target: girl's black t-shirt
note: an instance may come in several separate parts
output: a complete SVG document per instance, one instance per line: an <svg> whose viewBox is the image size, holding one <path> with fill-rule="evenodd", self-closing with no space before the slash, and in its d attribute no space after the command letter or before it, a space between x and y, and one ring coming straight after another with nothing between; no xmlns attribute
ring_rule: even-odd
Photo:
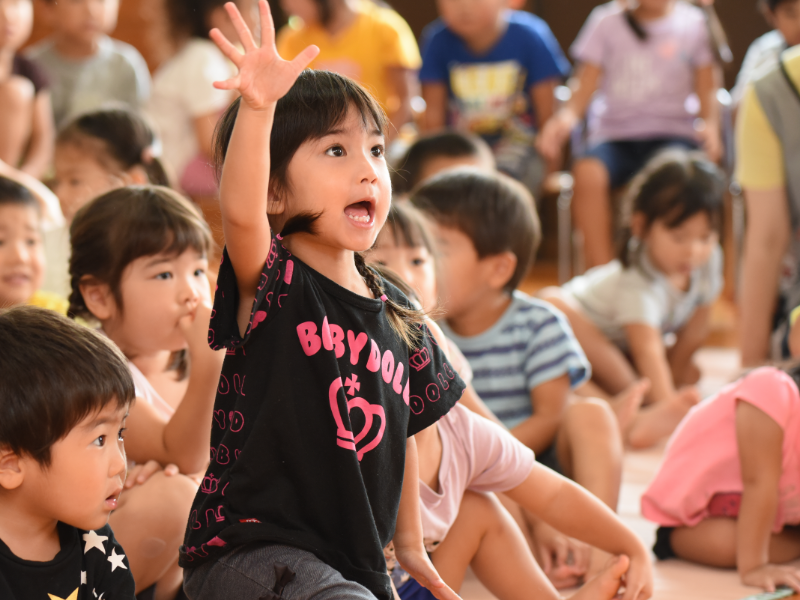
<svg viewBox="0 0 800 600"><path fill-rule="evenodd" d="M100 598L126 600L134 600L135 586L124 551L116 541L111 529L108 525L94 531L85 531L59 522L58 531L61 549L52 561L40 562L25 560L15 556L5 543L0 539L0 599L5 600L53 599L94 600Z"/></svg>
<svg viewBox="0 0 800 600"><path fill-rule="evenodd" d="M465 386L424 325L417 348L411 350L389 326L384 301L354 294L305 265L273 237L244 338L237 325L238 289L231 262L224 251L209 332L210 347L227 349L215 403L210 452L210 465L193 505L179 564L188 569L212 560L242 544L260 541L288 545L309 551L350 579L363 585L379 598L389 600L392 595L382 548L393 538L403 479L407 438L435 423L460 399ZM401 304L411 305L402 292L384 280L386 295Z"/></svg>

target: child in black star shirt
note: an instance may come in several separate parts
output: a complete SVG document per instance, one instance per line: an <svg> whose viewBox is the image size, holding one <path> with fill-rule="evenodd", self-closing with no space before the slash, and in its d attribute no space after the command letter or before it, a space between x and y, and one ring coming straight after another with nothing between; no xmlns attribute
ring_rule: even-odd
<svg viewBox="0 0 800 600"><path fill-rule="evenodd" d="M393 538L399 563L440 599L458 598L439 578L424 550L420 520L415 434L435 422L457 402L465 387L432 338L425 319L400 291L367 267L361 254L372 246L389 210L391 191L384 153L385 115L367 91L345 77L324 71L301 71L319 51L311 46L289 63L277 55L270 12L265 0L259 2L263 37L259 48L233 4L226 5L245 51L240 53L217 29L210 36L240 71L236 77L214 85L242 94L222 118L217 131L217 156L224 160L221 181L221 209L226 242L209 334L210 345L228 348L216 399L211 441L211 463L193 507L181 556L187 596L196 599L280 597L286 587L287 597L342 598L393 598L382 549Z"/></svg>
<svg viewBox="0 0 800 600"><path fill-rule="evenodd" d="M124 357L104 337L49 310L23 306L0 314L0 598L7 600L42 598L78 600L98 598L133 599L134 583L123 549L117 544L107 522L121 492L126 473L126 459L121 435L134 388Z"/></svg>

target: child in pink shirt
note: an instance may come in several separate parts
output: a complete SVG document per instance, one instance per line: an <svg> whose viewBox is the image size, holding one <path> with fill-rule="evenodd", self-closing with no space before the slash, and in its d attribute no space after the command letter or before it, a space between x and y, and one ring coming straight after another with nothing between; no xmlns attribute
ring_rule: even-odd
<svg viewBox="0 0 800 600"><path fill-rule="evenodd" d="M787 372L770 367L756 369L692 409L670 439L662 465L642 498L642 514L660 525L654 550L658 558L676 557L716 567L737 567L743 583L773 591L777 585L788 585L800 593L800 569L779 564L800 558L800 536L796 527L800 522L800 395L798 388L800 368L795 367Z"/></svg>

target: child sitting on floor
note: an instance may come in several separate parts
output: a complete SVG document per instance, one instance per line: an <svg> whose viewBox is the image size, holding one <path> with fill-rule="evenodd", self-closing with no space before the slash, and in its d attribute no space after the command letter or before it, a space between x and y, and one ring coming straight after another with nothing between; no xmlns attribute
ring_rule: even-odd
<svg viewBox="0 0 800 600"><path fill-rule="evenodd" d="M30 36L33 23L33 0L0 0L0 159L24 172L40 179L50 166L52 159L54 128L48 79L40 67L17 52Z"/></svg>
<svg viewBox="0 0 800 600"><path fill-rule="evenodd" d="M525 538L515 522L490 491L505 491L512 500L541 517L550 518L541 495L553 473L535 465L533 452L498 425L468 410L480 401L469 386L461 402L439 422L417 436L420 453L420 495L424 538L433 561L448 584L456 591L461 586L467 567L471 565L480 580L501 600L534 597L555 597L555 592L536 565ZM408 204L392 205L387 222L369 256L370 260L399 275L400 286L413 287L425 310L435 310L437 299L434 257L436 253L423 216ZM632 566L626 580L634 587L642 584L644 596L648 595L649 560L645 551L632 534L612 525L608 537L594 544L611 549L607 542L614 539L622 544L611 551L624 552L631 558ZM550 557L550 549L543 543L548 556L539 558L552 582L573 588L587 574L576 551L572 562L565 556ZM617 563L598 580L584 588L577 597L604 597L615 592L614 579L626 570L626 564ZM416 582L403 576L402 569L396 567L392 574L401 598L422 598L425 593ZM597 499L581 490L586 506L578 512L595 514L595 524L611 525L606 519L610 514ZM448 348L455 368L467 383L473 374L463 355L442 336L441 345ZM580 526L573 530L572 523L559 523L551 519L552 524L590 542L592 527ZM570 493L580 488L571 487L562 491Z"/></svg>
<svg viewBox="0 0 800 600"><path fill-rule="evenodd" d="M66 314L68 305L65 298L40 290L45 272L45 259L42 238L43 209L36 197L24 186L10 179L0 176L0 309L25 304L30 304L47 308Z"/></svg>
<svg viewBox="0 0 800 600"><path fill-rule="evenodd" d="M608 403L595 400L569 402L571 390L590 377L590 367L564 316L551 306L516 290L532 263L540 237L538 221L531 196L524 187L503 175L467 170L443 172L422 185L412 194L411 202L432 218L441 260L444 319L440 322L443 330L465 355L474 373L473 385L479 396L513 435L536 452L538 461L574 479L612 508L616 508L620 486L622 449L617 421Z"/></svg>
<svg viewBox="0 0 800 600"><path fill-rule="evenodd" d="M659 559L675 557L706 565L725 568L736 567L744 584L772 591L779 585L786 585L800 593L800 568L784 564L800 558L800 539L796 526L800 524L800 470L798 466L798 444L800 440L800 370L796 365L783 371L771 367L757 368L692 409L670 439L661 466L641 500L643 517L660 524L654 551Z"/></svg>
<svg viewBox="0 0 800 600"><path fill-rule="evenodd" d="M20 307L0 314L0 596L5 600L22 600L32 598L133 598L134 584L125 552L116 541L108 524L109 514L115 509L127 473L122 433L135 390L123 356L106 338L53 312L31 307Z"/></svg>
<svg viewBox="0 0 800 600"><path fill-rule="evenodd" d="M495 161L490 147L478 136L453 130L448 130L420 137L407 149L392 171L392 186L394 198L408 193L419 184L442 170L459 166L470 166L490 171L495 171Z"/></svg>
<svg viewBox="0 0 800 600"><path fill-rule="evenodd" d="M722 217L724 179L718 168L700 153L676 149L664 151L653 159L632 183L626 212L628 224L619 247L619 259L593 269L558 288L547 288L540 295L565 312L592 365L596 395L617 394L641 377L647 377L651 384L650 401L633 420L625 433L628 441L635 447L648 447L671 433L686 413L699 399L695 385L701 376L693 361L694 354L706 338L711 306L723 286L722 253L717 239ZM674 344L667 346L667 335L674 336Z"/></svg>
<svg viewBox="0 0 800 600"><path fill-rule="evenodd" d="M124 102L133 109L139 109L150 94L150 74L143 57L133 46L107 36L116 27L119 3L115 0L45 0L39 4L47 23L53 28L53 34L26 51L26 56L42 66L51 83L52 105L56 126L60 128L66 121L86 111L95 110L110 101Z"/></svg>

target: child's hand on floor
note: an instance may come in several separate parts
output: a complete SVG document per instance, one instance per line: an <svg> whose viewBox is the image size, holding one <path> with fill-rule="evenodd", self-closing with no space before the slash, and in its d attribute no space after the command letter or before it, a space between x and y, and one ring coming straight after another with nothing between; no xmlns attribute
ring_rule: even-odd
<svg viewBox="0 0 800 600"><path fill-rule="evenodd" d="M460 596L444 583L429 558L423 546L409 548L398 545L397 540L394 540L395 556L400 566L420 584L429 590L438 600L460 600Z"/></svg>
<svg viewBox="0 0 800 600"><path fill-rule="evenodd" d="M143 464L137 464L128 470L124 486L125 489L129 489L137 485L141 485L147 482L150 477L162 469L161 465L156 460L150 460ZM173 464L168 464L163 470L165 476L171 477L178 474L179 470L177 466Z"/></svg>
<svg viewBox="0 0 800 600"><path fill-rule="evenodd" d="M784 585L792 588L795 592L800 593L800 569L792 566L767 564L750 570L741 575L742 583L749 586L759 587L768 592L774 592L779 585Z"/></svg>
<svg viewBox="0 0 800 600"><path fill-rule="evenodd" d="M299 75L320 51L316 46L309 46L291 61L283 60L278 54L275 43L275 30L269 6L265 0L259 0L259 7L261 26L261 43L259 48L234 2L228 2L225 7L244 49L244 53L240 52L217 28L211 30L210 36L227 58L232 61L239 71L237 75L223 82L214 82L214 88L225 90L237 90L241 95L244 102L253 110L264 110L272 106L290 90Z"/></svg>

